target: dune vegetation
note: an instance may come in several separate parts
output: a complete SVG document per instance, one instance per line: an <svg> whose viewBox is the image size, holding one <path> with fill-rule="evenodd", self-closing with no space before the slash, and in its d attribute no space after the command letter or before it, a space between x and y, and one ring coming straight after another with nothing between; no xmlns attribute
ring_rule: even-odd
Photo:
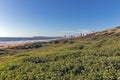
<svg viewBox="0 0 120 80"><path fill-rule="evenodd" d="M58 40L47 42L28 44L23 46L21 46L5 49L1 49L0 52L0 80L120 80L120 31L119 27L114 29L108 30L91 34L89 34L83 37L73 38Z"/></svg>

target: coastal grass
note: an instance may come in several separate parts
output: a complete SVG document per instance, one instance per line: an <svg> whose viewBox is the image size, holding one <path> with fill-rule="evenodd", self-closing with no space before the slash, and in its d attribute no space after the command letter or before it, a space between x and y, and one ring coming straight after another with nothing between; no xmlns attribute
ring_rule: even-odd
<svg viewBox="0 0 120 80"><path fill-rule="evenodd" d="M107 37L101 36L97 38L95 37L76 38L74 39L66 39L48 42L43 44L44 43L40 43L29 45L25 45L28 47L22 46L16 47L9 49L4 49L5 51L9 51L8 53L4 52L6 53L0 55L0 79L3 80L120 80L120 40L119 42L120 37L114 36ZM41 46L36 48L35 45L41 45Z"/></svg>

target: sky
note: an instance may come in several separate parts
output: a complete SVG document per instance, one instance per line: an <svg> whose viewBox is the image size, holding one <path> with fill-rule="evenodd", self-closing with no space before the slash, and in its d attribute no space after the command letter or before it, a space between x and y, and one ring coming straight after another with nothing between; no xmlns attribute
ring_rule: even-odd
<svg viewBox="0 0 120 80"><path fill-rule="evenodd" d="M99 31L111 28L113 28L120 25L120 0L0 0L0 37L23 37L42 36L58 36L66 34L75 34L83 32Z"/></svg>

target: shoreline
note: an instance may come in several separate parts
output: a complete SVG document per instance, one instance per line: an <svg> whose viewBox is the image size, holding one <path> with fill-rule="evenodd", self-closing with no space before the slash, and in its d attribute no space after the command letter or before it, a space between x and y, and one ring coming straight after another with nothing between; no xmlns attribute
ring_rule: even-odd
<svg viewBox="0 0 120 80"><path fill-rule="evenodd" d="M0 49L11 48L12 47L21 46L32 43L43 42L48 42L53 40L57 40L55 39L51 39L49 40L35 40L31 41L33 40L29 41L18 41L14 42L16 41L11 42L13 41L9 42L4 42L2 43L1 41L0 48Z"/></svg>
<svg viewBox="0 0 120 80"><path fill-rule="evenodd" d="M20 42L22 43L16 43L4 44L0 45L0 49L10 48L18 46L21 46L32 43L37 43L35 42L22 42L24 43Z"/></svg>

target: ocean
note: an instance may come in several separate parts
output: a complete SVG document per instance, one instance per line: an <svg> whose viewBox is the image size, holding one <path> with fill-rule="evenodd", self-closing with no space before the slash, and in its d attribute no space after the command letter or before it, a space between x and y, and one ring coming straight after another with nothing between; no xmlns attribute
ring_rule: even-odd
<svg viewBox="0 0 120 80"><path fill-rule="evenodd" d="M22 43L33 42L37 42L48 41L60 39L59 37L0 37L0 45L11 44L18 43Z"/></svg>

